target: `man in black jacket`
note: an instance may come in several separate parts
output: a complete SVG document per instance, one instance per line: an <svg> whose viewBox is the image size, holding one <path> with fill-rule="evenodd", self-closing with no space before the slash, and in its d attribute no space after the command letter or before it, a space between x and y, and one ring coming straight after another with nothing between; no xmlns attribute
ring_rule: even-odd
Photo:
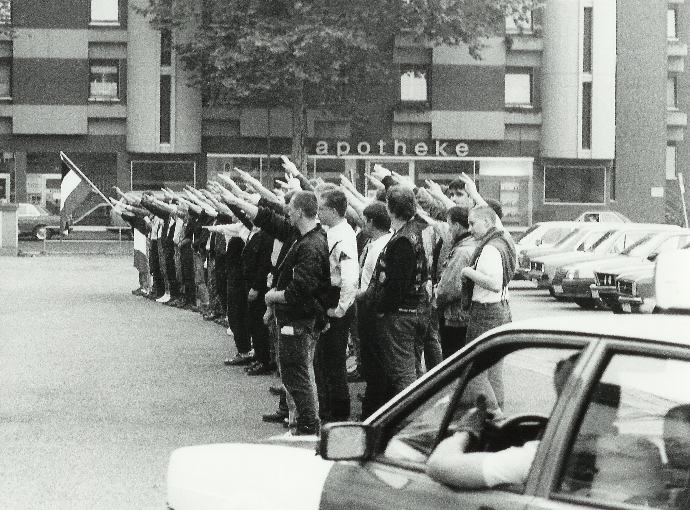
<svg viewBox="0 0 690 510"><path fill-rule="evenodd" d="M316 340L321 326L325 325L325 308L323 304L330 284L329 254L326 233L317 221L317 201L314 193L301 191L293 196L287 208L288 219L268 208L255 206L233 196L229 202L242 208L257 227L290 247L276 271L273 286L265 295L266 305L275 307L275 315L279 332L278 345L278 360L282 382L295 407L294 416L290 417L289 435L312 435L318 432L318 415L313 363Z"/></svg>

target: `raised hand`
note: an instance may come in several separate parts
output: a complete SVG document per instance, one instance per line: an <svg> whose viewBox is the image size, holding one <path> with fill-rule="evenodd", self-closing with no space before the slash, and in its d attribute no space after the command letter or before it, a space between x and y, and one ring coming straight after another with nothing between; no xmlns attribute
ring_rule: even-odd
<svg viewBox="0 0 690 510"><path fill-rule="evenodd" d="M291 161L290 161L288 157L283 154L281 157L283 169L289 174L294 177L298 176L300 173L296 165Z"/></svg>

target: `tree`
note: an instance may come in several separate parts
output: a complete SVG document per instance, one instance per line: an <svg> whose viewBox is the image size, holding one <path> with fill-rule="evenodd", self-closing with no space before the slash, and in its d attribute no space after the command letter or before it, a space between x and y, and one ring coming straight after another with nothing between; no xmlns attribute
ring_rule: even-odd
<svg viewBox="0 0 690 510"><path fill-rule="evenodd" d="M503 34L506 15L524 20L538 0L348 0L202 0L196 3L185 0L149 0L147 7L139 9L157 29L171 29L176 35L176 49L186 68L192 71L206 103L244 106L257 105L268 107L281 105L292 108L293 128L292 157L304 171L306 167L307 108L322 108L347 114L354 121L365 118L372 105L360 100L372 90L391 85L398 77L393 55L396 37L404 36L426 45L466 45L471 55L479 59L486 38Z"/></svg>

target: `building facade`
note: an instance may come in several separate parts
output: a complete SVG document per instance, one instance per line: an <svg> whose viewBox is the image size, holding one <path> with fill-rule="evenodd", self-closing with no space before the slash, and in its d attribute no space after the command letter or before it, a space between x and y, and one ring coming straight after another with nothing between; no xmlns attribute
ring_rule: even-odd
<svg viewBox="0 0 690 510"><path fill-rule="evenodd" d="M690 148L683 138L690 98L690 83L684 69L690 13L683 0L547 0L545 10L520 27L508 19L505 36L488 40L480 61L472 59L464 47L423 47L399 37L393 57L401 70L399 84L384 101L372 100L371 129L356 133L348 120L310 110L308 124L310 174L334 180L342 172L365 188L364 175L376 162L417 179L448 182L462 172L474 175L483 194L502 201L506 224L518 228L543 220L575 218L582 210L615 209L636 221L679 222L682 216L678 178L690 159ZM163 186L202 185L208 179L235 166L252 171L267 181L279 175L279 155L290 153L292 124L290 109L229 109L203 105L199 91L189 85L189 78L174 51L174 42L168 33L156 31L124 0L58 0L31 2L0 0L0 22L11 32L0 41L0 199L53 204L59 199L60 151L65 152L107 196L115 184L125 190L156 190Z"/></svg>

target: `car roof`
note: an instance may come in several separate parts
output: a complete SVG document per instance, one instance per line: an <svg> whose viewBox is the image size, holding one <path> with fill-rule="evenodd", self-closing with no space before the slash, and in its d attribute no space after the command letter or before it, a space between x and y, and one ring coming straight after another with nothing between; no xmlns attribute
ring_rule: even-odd
<svg viewBox="0 0 690 510"><path fill-rule="evenodd" d="M497 333L514 332L535 332L581 334L591 336L606 337L674 344L685 347L690 347L690 315L651 314L622 316L611 314L588 316L586 321L580 316L557 316L535 319L530 319L512 322L490 331L486 336L492 336Z"/></svg>

